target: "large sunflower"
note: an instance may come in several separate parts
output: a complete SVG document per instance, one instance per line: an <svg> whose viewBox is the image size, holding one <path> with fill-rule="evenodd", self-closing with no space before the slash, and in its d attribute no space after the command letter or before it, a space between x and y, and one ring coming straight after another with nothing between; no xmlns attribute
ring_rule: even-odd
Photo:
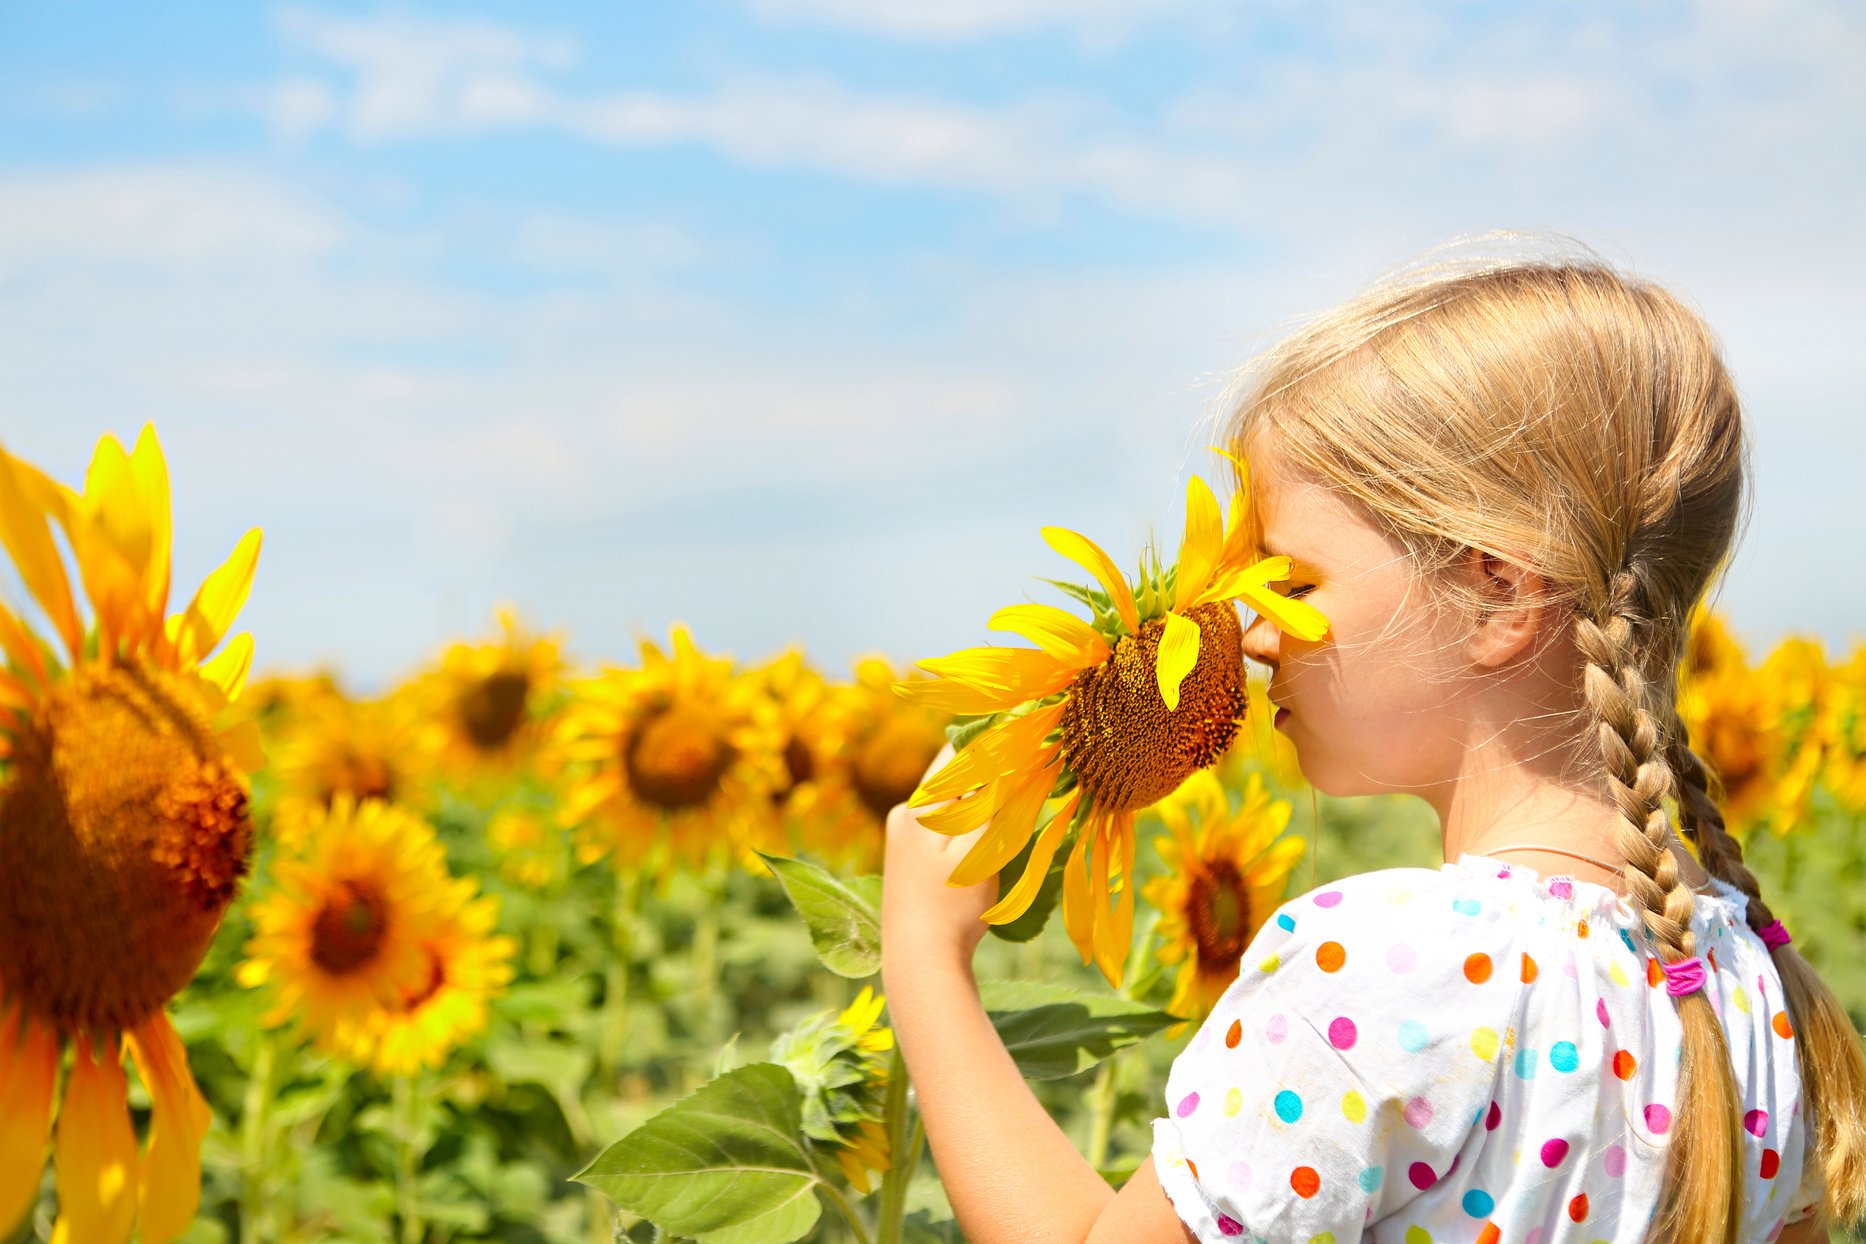
<svg viewBox="0 0 1866 1244"><path fill-rule="evenodd" d="M1257 773L1247 777L1240 806L1233 812L1227 792L1211 771L1199 771L1155 809L1171 835L1155 841L1168 871L1146 883L1143 896L1159 911L1160 963L1179 966L1170 1012L1188 1019L1202 1019L1238 974L1242 953L1263 922L1282 900L1289 874L1306 849L1301 838L1281 836L1292 815L1289 803L1271 799Z"/></svg>
<svg viewBox="0 0 1866 1244"><path fill-rule="evenodd" d="M339 796L273 864L272 889L253 908L254 933L236 977L242 985L268 988L272 1005L261 1021L272 1026L293 1020L323 1048L388 1076L439 1064L459 1041L485 1027L487 1000L510 980L513 942L492 933L497 913L496 899L476 896L476 881L450 877L442 847L426 821L396 805Z"/></svg>
<svg viewBox="0 0 1866 1244"><path fill-rule="evenodd" d="M438 733L439 760L443 773L467 785L486 778L510 779L531 756L543 731L543 708L559 682L565 665L558 637L533 635L520 622L510 606L497 610L499 638L479 643L454 643L443 652L433 668L415 679L410 692L425 708Z"/></svg>
<svg viewBox="0 0 1866 1244"><path fill-rule="evenodd" d="M912 805L958 800L921 816L922 824L955 835L990 825L953 871L951 885L976 884L1004 867L1037 834L1025 872L984 918L996 924L1014 920L1030 906L1065 835L1074 827L1077 839L1064 869L1064 924L1079 953L1118 985L1133 925L1134 816L1224 755L1246 709L1242 630L1233 602L1242 599L1284 631L1312 641L1324 636L1328 622L1318 611L1267 586L1289 576L1290 559L1257 557L1245 466L1236 459L1240 480L1226 519L1209 487L1195 475L1189 483L1185 532L1174 567L1144 566L1136 591L1099 546L1077 533L1051 527L1042 532L1052 548L1090 571L1102 590L1067 589L1095 611L1092 625L1059 608L1028 603L999 610L988 625L1031 639L1037 649L982 647L919 663L937 679L896 685L908 700L958 714L983 716L986 728L914 793ZM1052 794L1061 798L1054 812L1044 813Z"/></svg>
<svg viewBox="0 0 1866 1244"><path fill-rule="evenodd" d="M0 840L9 861L0 871L0 1236L30 1208L39 1185L63 1046L73 1051L53 1138L60 1212L52 1238L59 1244L170 1241L187 1227L199 1205L199 1147L210 1118L163 1005L191 980L249 864L253 841L246 774L263 763L253 723L223 724L251 666L251 637L239 634L213 657L250 590L261 534L251 530L178 615L167 616L171 563L170 479L154 430L145 426L131 453L108 435L98 443L80 495L0 450L0 534L22 580L57 635L48 645L0 606ZM140 1156L127 1105L124 1052L135 1064L153 1109ZM50 526L63 529L92 609L88 634Z"/></svg>
<svg viewBox="0 0 1866 1244"><path fill-rule="evenodd" d="M643 639L640 668L612 668L576 683L555 733L556 764L565 772L560 821L577 832L580 856L587 861L608 855L631 867L672 858L697 865L766 840L773 817L771 794L785 783L781 733L772 706L755 681L734 672L732 661L700 653L685 626L674 626L671 655Z"/></svg>

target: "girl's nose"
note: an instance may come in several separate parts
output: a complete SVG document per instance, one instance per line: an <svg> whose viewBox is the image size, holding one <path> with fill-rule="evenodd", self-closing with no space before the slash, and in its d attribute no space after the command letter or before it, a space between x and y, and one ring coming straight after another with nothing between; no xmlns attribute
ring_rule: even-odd
<svg viewBox="0 0 1866 1244"><path fill-rule="evenodd" d="M1274 625L1259 615L1254 618L1243 634L1242 646L1245 656L1275 670L1280 658L1280 634Z"/></svg>

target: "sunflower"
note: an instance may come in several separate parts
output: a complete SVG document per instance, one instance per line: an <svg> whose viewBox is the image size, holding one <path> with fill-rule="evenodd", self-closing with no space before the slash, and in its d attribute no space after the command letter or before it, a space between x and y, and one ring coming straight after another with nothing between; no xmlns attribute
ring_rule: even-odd
<svg viewBox="0 0 1866 1244"><path fill-rule="evenodd" d="M1257 773L1248 775L1240 807L1233 813L1226 790L1210 771L1199 771L1155 809L1172 836L1155 840L1168 871L1148 882L1142 894L1162 915L1158 928L1163 941L1157 957L1163 965L1180 965L1169 1012L1188 1019L1202 1019L1238 974L1242 954L1262 923L1282 900L1289 874L1306 849L1301 838L1281 836L1292 814L1289 803L1271 799Z"/></svg>
<svg viewBox="0 0 1866 1244"><path fill-rule="evenodd" d="M1800 820L1827 749L1823 741L1829 726L1825 692L1825 662L1818 645L1806 640L1787 640L1755 668L1721 616L1703 610L1695 617L1676 706L1696 751L1703 757L1721 785L1720 804L1729 827L1739 834L1762 824L1784 834Z"/></svg>
<svg viewBox="0 0 1866 1244"><path fill-rule="evenodd" d="M1832 710L1831 743L1825 762L1824 780L1841 804L1855 813L1866 811L1866 642L1855 646L1847 662L1832 668L1829 687Z"/></svg>
<svg viewBox="0 0 1866 1244"><path fill-rule="evenodd" d="M746 675L767 698L781 741L782 777L770 792L773 813L766 836L772 849L786 851L796 844L780 840L798 837L841 812L833 804L826 809L822 795L826 780L833 780L843 766L841 748L830 711L830 688L822 674L807 663L801 650L792 648Z"/></svg>
<svg viewBox="0 0 1866 1244"><path fill-rule="evenodd" d="M253 843L247 774L264 763L253 722L227 722L251 664L252 640L245 633L220 646L250 590L261 534L248 532L180 614L169 616L171 521L168 470L153 428L146 425L130 453L109 435L98 442L80 495L0 449L0 539L57 640L41 641L12 610L0 609L0 838L11 857L0 873L0 1236L9 1233L37 1196L63 1046L72 1048L53 1144L59 1202L56 1242L172 1241L189 1225L199 1203L201 1142L210 1118L163 1005L192 979L249 865ZM127 1104L126 1052L150 1098L151 1120L140 1155ZM88 634L51 528L54 520L65 534L92 612Z"/></svg>
<svg viewBox="0 0 1866 1244"><path fill-rule="evenodd" d="M304 826L329 810L338 799L393 802L418 810L425 806L433 743L432 727L424 725L417 706L404 696L355 702L338 696L309 703L283 734L272 769L279 787L274 825L282 839L296 838Z"/></svg>
<svg viewBox="0 0 1866 1244"><path fill-rule="evenodd" d="M276 1026L294 1018L321 1048L389 1076L437 1065L458 1042L485 1027L487 1000L509 981L513 942L493 935L497 900L476 896L476 882L449 876L441 844L425 821L402 807L340 795L304 827L308 831L273 864L272 888L252 912L255 931L236 976L241 985L268 988L271 1004L261 1022Z"/></svg>
<svg viewBox="0 0 1866 1244"><path fill-rule="evenodd" d="M802 1118L804 1135L812 1142L832 1153L849 1184L865 1195L873 1188L869 1172L884 1173L891 1165L885 1115L889 1068L886 1056L895 1046L892 1029L878 1024L886 999L865 986L851 1005L833 1019L828 1011L808 1019L772 1043L771 1059L791 1072L803 1095Z"/></svg>
<svg viewBox="0 0 1866 1244"><path fill-rule="evenodd" d="M1064 871L1064 924L1079 953L1118 985L1133 925L1134 816L1225 754L1246 711L1241 626L1233 601L1242 598L1281 629L1310 641L1326 634L1327 620L1309 604L1282 596L1267 585L1289 577L1288 557L1257 558L1245 465L1235 458L1240 478L1227 521L1210 489L1195 475L1188 485L1186 528L1175 567L1145 566L1135 591L1103 550L1085 537L1056 527L1043 529L1049 546L1091 572L1102 591L1062 586L1095 612L1092 625L1059 608L1029 603L997 611L988 625L1031 639L1036 649L986 647L920 663L936 680L897 684L897 692L914 703L986 719L961 752L918 788L909 803L958 802L921 815L923 825L952 835L990 826L953 870L951 885L975 885L1004 867L1037 834L1025 872L984 918L996 924L1014 920L1030 906L1065 835L1074 827L1077 837ZM1053 793L1061 802L1046 814Z"/></svg>
<svg viewBox="0 0 1866 1244"><path fill-rule="evenodd" d="M239 711L255 720L267 737L276 737L287 732L305 714L322 706L343 700L344 695L335 675L328 671L318 671L310 674L270 673L251 678L241 697Z"/></svg>
<svg viewBox="0 0 1866 1244"><path fill-rule="evenodd" d="M417 676L409 690L439 730L439 763L443 772L468 785L486 778L509 780L531 756L543 732L543 706L556 689L565 665L558 637L534 635L524 628L510 606L497 610L499 638L479 643L455 643L446 649L430 671Z"/></svg>
<svg viewBox="0 0 1866 1244"><path fill-rule="evenodd" d="M671 655L643 639L640 668L612 668L575 683L554 735L554 766L564 774L559 820L579 836L579 856L587 862L610 854L622 865L667 864L669 856L696 865L766 840L773 820L771 793L785 785L782 740L775 712L755 681L735 672L731 660L701 654L684 625L672 630Z"/></svg>
<svg viewBox="0 0 1866 1244"><path fill-rule="evenodd" d="M516 884L533 890L546 890L566 877L566 852L561 831L548 817L524 807L506 807L497 812L488 822L485 839L497 856L497 867L502 875Z"/></svg>

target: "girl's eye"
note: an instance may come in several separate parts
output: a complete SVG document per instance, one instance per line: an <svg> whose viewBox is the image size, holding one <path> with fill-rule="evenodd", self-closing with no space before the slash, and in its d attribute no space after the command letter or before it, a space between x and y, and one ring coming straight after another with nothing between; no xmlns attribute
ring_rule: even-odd
<svg viewBox="0 0 1866 1244"><path fill-rule="evenodd" d="M1293 599L1299 598L1314 590L1315 584L1290 584L1283 587L1283 596Z"/></svg>

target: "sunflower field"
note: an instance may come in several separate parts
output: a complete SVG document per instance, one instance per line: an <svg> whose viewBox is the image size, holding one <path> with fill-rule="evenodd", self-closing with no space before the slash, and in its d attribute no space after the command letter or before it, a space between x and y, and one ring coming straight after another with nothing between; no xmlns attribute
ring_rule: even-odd
<svg viewBox="0 0 1866 1244"><path fill-rule="evenodd" d="M613 641L544 632L509 608L390 687L364 695L335 670L253 673L255 640L233 630L262 552L255 530L202 585L171 590L168 472L152 429L129 448L106 436L79 488L0 451L0 532L25 598L0 611L0 1065L0 1242L550 1241L956 1241L878 990L880 865L885 817L898 803L945 798L952 833L1000 822L961 867L1003 883L978 965L988 1010L1038 1095L1095 1164L1117 1180L1143 1160L1171 1058L1231 978L1255 929L1285 897L1355 871L1439 864L1437 826L1420 801L1326 799L1307 789L1238 657L1238 601L1296 632L1315 621L1273 590L1277 567L1251 556L1237 497L1228 515L1195 479L1178 560L1146 563L1132 588L1092 541L1051 528L1045 539L1097 581L1063 593L1074 608L1014 606L992 620L1036 647L972 650L910 669L877 656L832 671L791 650L732 659L674 621L621 662L581 658ZM1693 629L1680 714L1722 787L1722 807L1774 907L1861 1025L1866 1015L1866 643L1843 655L1795 637L1756 657L1710 612ZM965 762L928 774L949 738Z"/></svg>

